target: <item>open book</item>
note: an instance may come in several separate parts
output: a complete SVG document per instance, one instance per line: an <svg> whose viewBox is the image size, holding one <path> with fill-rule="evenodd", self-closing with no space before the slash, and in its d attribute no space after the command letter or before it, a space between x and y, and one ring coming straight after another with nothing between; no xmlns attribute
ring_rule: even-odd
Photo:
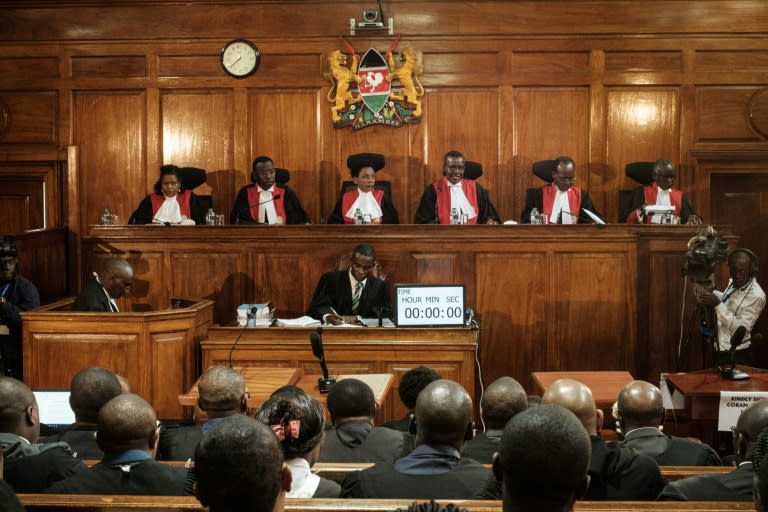
<svg viewBox="0 0 768 512"><path fill-rule="evenodd" d="M283 327L309 327L320 326L321 322L309 316L305 316L300 317L291 319L277 319L277 325Z"/></svg>

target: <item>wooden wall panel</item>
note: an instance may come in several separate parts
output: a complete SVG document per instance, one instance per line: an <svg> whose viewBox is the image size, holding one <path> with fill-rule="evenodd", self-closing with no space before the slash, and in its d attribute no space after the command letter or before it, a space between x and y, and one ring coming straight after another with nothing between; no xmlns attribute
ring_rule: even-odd
<svg viewBox="0 0 768 512"><path fill-rule="evenodd" d="M186 337L188 333L183 331L151 333L150 338L150 346L151 350L150 359L153 363L149 375L150 382L145 387L149 392L148 400L156 410L173 411L179 411L171 417L182 417L182 409L178 401L178 395L185 393L189 389L190 383L184 381L184 376L193 376L198 374L198 369L194 366L194 361L187 357L188 353ZM178 368L173 372L169 372L168 368Z"/></svg>
<svg viewBox="0 0 768 512"><path fill-rule="evenodd" d="M683 57L681 52L677 51L606 51L604 70L610 72L633 72L656 71L674 71L679 72L683 70Z"/></svg>
<svg viewBox="0 0 768 512"><path fill-rule="evenodd" d="M697 110L696 127L696 141L756 141L762 139L751 127L747 113L747 106L750 99L759 88L754 87L725 86L721 87L699 86L697 90L696 106Z"/></svg>
<svg viewBox="0 0 768 512"><path fill-rule="evenodd" d="M730 49L728 50L700 50L696 52L695 64L697 71L709 71L718 72L726 69L730 71L768 71L768 51L764 50L748 50Z"/></svg>
<svg viewBox="0 0 768 512"><path fill-rule="evenodd" d="M61 204L57 200L60 194L59 173L55 162L26 162L6 165L0 163L0 208L0 217L6 219L0 222L5 234L17 234L29 230L36 230L59 225L61 221Z"/></svg>
<svg viewBox="0 0 768 512"><path fill-rule="evenodd" d="M633 88L608 88L606 92L607 106L606 132L605 143L606 150L605 163L605 188L609 190L634 188L640 185L624 175L626 163L638 161L654 161L659 158L668 158L679 168L678 142L679 138L679 95L676 89L652 90L645 90ZM609 220L619 222L624 219L618 219L618 195L606 193L604 209L600 211L605 214Z"/></svg>
<svg viewBox="0 0 768 512"><path fill-rule="evenodd" d="M141 91L74 91L73 119L74 123L74 143L79 146L81 174L78 189L81 204L69 205L70 209L81 212L79 226L69 226L77 233L85 231L88 225L98 223L101 211L106 208L119 215L124 224L148 190L144 173L146 113L145 94Z"/></svg>
<svg viewBox="0 0 768 512"><path fill-rule="evenodd" d="M199 167L207 171L207 183L212 189L213 207L217 213L230 212L236 192L233 188L233 132L234 118L233 93L227 90L216 90L172 91L164 90L161 95L162 155L162 163L183 166ZM147 182L150 188L159 177L159 170L147 169Z"/></svg>
<svg viewBox="0 0 768 512"><path fill-rule="evenodd" d="M278 249L268 255L260 255L258 266L260 270L253 285L255 292L252 300L256 302L272 301L275 306L280 305L280 310L276 314L282 317L298 317L305 314L304 297L311 297L317 281L310 280L302 259L294 254L280 254ZM287 272L291 274L290 286L286 286L280 276ZM242 278L249 279L246 273ZM329 269L317 269L329 271Z"/></svg>
<svg viewBox="0 0 768 512"><path fill-rule="evenodd" d="M178 290L177 296L201 297L215 300L214 315L218 322L223 324L234 321L236 317L236 309L242 302L242 276L238 269L243 267L240 255L232 252L214 252L185 251L172 253L170 267L166 267L180 270L172 273L171 282L172 289ZM202 280L198 277L207 276Z"/></svg>
<svg viewBox="0 0 768 512"><path fill-rule="evenodd" d="M0 76L9 77L13 77L26 80L53 79L59 77L58 63L59 57L53 52L47 56L30 56L20 57L0 58Z"/></svg>
<svg viewBox="0 0 768 512"><path fill-rule="evenodd" d="M116 77L143 77L147 75L146 62L146 58L142 55L134 56L121 56L99 57L92 56L82 57L76 56L72 58L71 67L71 75L73 78Z"/></svg>
<svg viewBox="0 0 768 512"><path fill-rule="evenodd" d="M123 301L126 305L121 310L144 312L163 307L170 307L170 303L166 303L165 298L161 293L160 285L168 286L172 277L163 271L168 263L163 252L159 250L131 248L128 253L123 255L131 264L134 270L134 280L130 292ZM90 274L94 269L88 269Z"/></svg>
<svg viewBox="0 0 768 512"><path fill-rule="evenodd" d="M58 140L57 126L58 106L58 96L56 91L0 91L0 100L7 106L9 113L9 124L5 131L0 134L0 144L28 143L56 144Z"/></svg>

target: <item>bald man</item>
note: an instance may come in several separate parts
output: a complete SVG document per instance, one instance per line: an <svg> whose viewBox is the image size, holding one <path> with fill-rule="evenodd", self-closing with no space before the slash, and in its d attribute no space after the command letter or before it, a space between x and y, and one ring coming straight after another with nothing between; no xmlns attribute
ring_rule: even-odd
<svg viewBox="0 0 768 512"><path fill-rule="evenodd" d="M752 501L755 472L752 461L752 448L762 430L768 426L768 398L753 403L743 411L740 415L733 433L737 468L732 472L725 474L700 475L679 480L668 483L659 496L659 500L718 501Z"/></svg>
<svg viewBox="0 0 768 512"><path fill-rule="evenodd" d="M543 405L517 414L507 423L500 441L499 452L493 463L493 472L503 487L503 512L565 512L572 511L575 501L584 495L589 485L588 469L590 463L591 445L589 437L577 417L565 408L557 405Z"/></svg>
<svg viewBox="0 0 768 512"><path fill-rule="evenodd" d="M38 405L30 388L20 381L9 377L0 377L0 443L2 447L4 463L4 478L14 489L17 493L33 493L40 492L55 482L88 469L85 465L73 457L69 446L65 443L38 443L40 427Z"/></svg>
<svg viewBox="0 0 768 512"><path fill-rule="evenodd" d="M80 371L71 379L69 400L70 406L75 415L75 423L62 432L44 439L49 442L63 441L69 444L72 449L74 456L81 460L99 460L103 457L103 453L96 443L97 419L100 409L113 398L123 392L119 379L113 372L104 368L92 367Z"/></svg>
<svg viewBox="0 0 768 512"><path fill-rule="evenodd" d="M484 464L492 464L494 453L498 452L502 433L506 424L512 417L528 408L527 396L525 391L518 381L511 377L501 377L489 385L484 392L481 402L480 411L483 417L486 428L485 432L479 433L472 439L466 442L462 453L464 457L472 458Z"/></svg>
<svg viewBox="0 0 768 512"><path fill-rule="evenodd" d="M602 411L596 407L591 390L585 385L572 379L560 379L550 385L542 397L542 404L553 404L560 405L573 412L583 425L591 440L590 487L584 499L589 500L654 500L665 484L655 461L647 456L635 453L630 449L616 442L607 443L598 435L604 420Z"/></svg>
<svg viewBox="0 0 768 512"><path fill-rule="evenodd" d="M187 479L187 469L162 464L154 459L159 436L156 414L151 405L136 394L121 394L108 402L98 413L97 443L104 453L102 461L85 471L58 482L44 492L50 493L67 494L150 495L186 495L185 486Z"/></svg>
<svg viewBox="0 0 768 512"><path fill-rule="evenodd" d="M469 499L479 494L491 477L491 472L475 460L461 457L461 453L465 440L471 439L473 431L472 412L472 401L465 389L456 382L440 379L429 384L418 396L411 430L415 432L415 447L412 452L392 463L378 463L366 470L353 472L346 477L342 485L342 497L424 499Z"/></svg>
<svg viewBox="0 0 768 512"><path fill-rule="evenodd" d="M93 272L93 276L79 293L72 307L72 311L113 312L118 312L119 309L115 300L124 296L133 284L134 270L127 260L117 257L110 257L103 260L100 270Z"/></svg>
<svg viewBox="0 0 768 512"><path fill-rule="evenodd" d="M721 465L721 460L715 451L704 443L682 438L665 435L661 430L664 419L664 412L661 393L657 387L648 382L637 380L626 385L619 393L617 403L617 421L624 436L624 444L638 452L653 458L659 466L714 466Z"/></svg>
<svg viewBox="0 0 768 512"><path fill-rule="evenodd" d="M274 433L269 427L252 418L240 415L234 415L223 419L205 433L195 453L195 465L197 480L195 491L198 500L212 512L242 511L247 512L281 512L284 508L285 495L290 486L292 478L289 468L283 463L282 450Z"/></svg>
<svg viewBox="0 0 768 512"><path fill-rule="evenodd" d="M158 460L180 460L185 461L193 457L197 446L204 432L216 425L221 419L234 415L241 415L246 413L248 395L244 378L239 372L228 366L213 366L203 373L198 382L198 390L199 396L197 406L203 414L204 421L200 424L190 425L178 425L161 428L161 434L158 455Z"/></svg>

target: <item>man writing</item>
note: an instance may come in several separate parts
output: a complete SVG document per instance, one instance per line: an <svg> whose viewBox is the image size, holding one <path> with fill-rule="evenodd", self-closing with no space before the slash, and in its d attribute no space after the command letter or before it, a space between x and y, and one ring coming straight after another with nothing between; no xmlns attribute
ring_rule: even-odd
<svg viewBox="0 0 768 512"><path fill-rule="evenodd" d="M391 311L389 292L384 281L372 275L376 265L376 253L373 247L367 244L359 244L353 251L349 270L329 272L321 277L306 315L333 325L357 322L357 317L377 318L386 311Z"/></svg>
<svg viewBox="0 0 768 512"><path fill-rule="evenodd" d="M124 296L133 284L134 272L132 267L127 260L117 257L109 257L103 261L101 269L93 273L93 277L79 293L72 307L72 311L120 312L115 300Z"/></svg>

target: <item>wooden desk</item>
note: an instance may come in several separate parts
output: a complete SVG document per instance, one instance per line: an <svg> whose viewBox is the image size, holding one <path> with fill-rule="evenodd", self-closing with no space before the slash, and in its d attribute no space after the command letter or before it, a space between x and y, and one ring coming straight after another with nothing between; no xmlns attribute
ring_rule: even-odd
<svg viewBox="0 0 768 512"><path fill-rule="evenodd" d="M404 328L326 328L322 334L329 375L372 374L394 374L391 386L397 386L401 375L416 366L425 365L434 368L446 378L460 382L472 396L474 392L475 371L474 357L477 344L475 331L467 328L442 328L426 329ZM201 342L203 369L218 364L228 364L230 349L242 330L242 335L232 355L233 365L240 367L268 368L272 367L299 368L313 387L317 387L317 377L320 372L319 362L312 353L309 337L315 328L253 328L244 330L234 327L211 327L208 332L208 338ZM384 400L377 414L376 423L400 418L407 412L394 393L390 393Z"/></svg>
<svg viewBox="0 0 768 512"><path fill-rule="evenodd" d="M538 394L542 394L550 384L559 379L572 379L580 382L588 386L591 390L598 409L610 409L617 399L619 391L627 384L634 379L630 373L625 371L597 371L595 372L533 372L532 376L535 384L535 389Z"/></svg>

